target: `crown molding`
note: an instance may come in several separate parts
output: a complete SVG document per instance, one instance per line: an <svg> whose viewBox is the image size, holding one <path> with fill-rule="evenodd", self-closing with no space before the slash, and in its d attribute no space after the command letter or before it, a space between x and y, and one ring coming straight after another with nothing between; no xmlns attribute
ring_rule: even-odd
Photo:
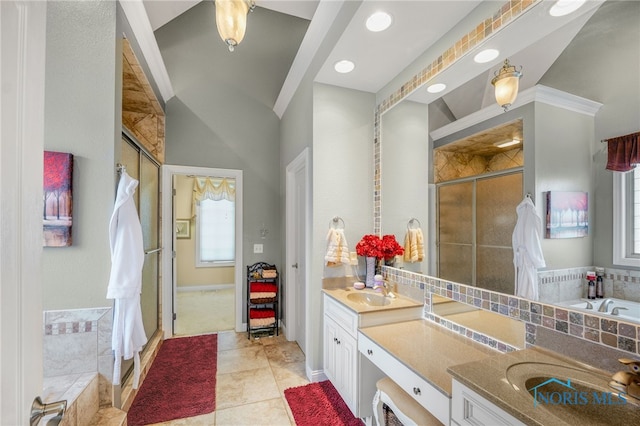
<svg viewBox="0 0 640 426"><path fill-rule="evenodd" d="M603 104L547 86L537 85L520 93L511 109L514 109L533 102L539 102L590 116L594 116ZM503 109L497 104L492 105L462 118L431 132L430 135L434 141L450 135L490 119L498 116L503 113Z"/></svg>

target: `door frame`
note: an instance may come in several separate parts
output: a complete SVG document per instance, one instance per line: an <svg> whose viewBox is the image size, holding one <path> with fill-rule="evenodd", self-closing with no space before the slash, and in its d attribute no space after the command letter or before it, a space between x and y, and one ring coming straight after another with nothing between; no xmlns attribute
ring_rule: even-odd
<svg viewBox="0 0 640 426"><path fill-rule="evenodd" d="M173 189L172 184L174 175L191 175L215 177L226 177L235 179L236 185L235 224L236 229L234 282L235 290L235 331L240 332L245 331L243 324L243 275L244 271L243 250L243 191L242 170L171 165L164 164L162 168L162 247L162 272L163 276L162 285L162 331L165 339L172 337L174 332L174 326L173 315L175 311L175 297L177 290L177 284L174 278L173 257L175 240L173 210Z"/></svg>
<svg viewBox="0 0 640 426"><path fill-rule="evenodd" d="M0 79L3 88L0 111L0 203L3 207L0 216L0 233L2 241L0 248L0 373L3 389L0 400L0 424L29 424L30 408L35 397L43 393L43 349L42 254L42 212L45 91L46 15L47 6L45 2L13 1L0 3L0 40L1 44Z"/></svg>
<svg viewBox="0 0 640 426"><path fill-rule="evenodd" d="M297 333L295 317L296 313L296 303L298 296L298 287L295 281L296 272L292 266L296 261L295 247L296 225L294 220L296 207L298 204L295 195L296 174L301 170L305 170L305 215L304 219L305 245L304 250L305 266L304 277L306 290L310 281L311 249L311 177L309 147L306 147L298 156L286 166L286 211L285 215L286 231L285 257L286 261L285 274L286 289L285 296L285 316L286 322L285 335L288 341L296 340ZM309 317L309 292L305 291L305 337L304 348L300 348L305 354L308 347L310 318Z"/></svg>

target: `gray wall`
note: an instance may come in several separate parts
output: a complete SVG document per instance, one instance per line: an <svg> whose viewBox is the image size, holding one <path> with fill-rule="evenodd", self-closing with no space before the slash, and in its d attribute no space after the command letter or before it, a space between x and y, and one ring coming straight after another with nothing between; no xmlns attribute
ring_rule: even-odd
<svg viewBox="0 0 640 426"><path fill-rule="evenodd" d="M584 37L571 43L541 80L542 84L603 103L596 115L593 141L589 149L592 160L592 169L594 185L593 215L593 265L612 268L613 172L605 169L607 158L606 146L600 140L640 131L640 24L640 1L609 1L603 4L595 14L610 14L608 21L600 26L587 24L583 30Z"/></svg>
<svg viewBox="0 0 640 426"><path fill-rule="evenodd" d="M324 266L324 255L326 251L326 235L333 216L339 216L345 221L345 234L350 251L355 251L355 246L362 236L372 232L373 218L373 145L372 141L375 98L373 94L315 83L313 102L313 168L315 172L313 179L313 232L311 273L312 279L307 288L310 295L308 308L311 318L317 318L309 324L310 334L308 353L311 369L316 370L322 369L322 305L321 300L322 278L331 274Z"/></svg>
<svg viewBox="0 0 640 426"><path fill-rule="evenodd" d="M405 100L383 114L381 118L381 171L382 201L382 234L394 234L398 242L403 246L409 218L417 218L421 225L425 241L429 241L429 221L436 219L428 217L428 197L429 167L423 166L432 162L429 147L428 123L429 123L428 105ZM427 273L428 256L424 262L403 264L408 271Z"/></svg>
<svg viewBox="0 0 640 426"><path fill-rule="evenodd" d="M192 86L179 91L166 105L166 164L243 170L243 264L236 265L241 268L258 261L264 261L275 264L282 270L279 171L280 164L279 149L279 120L271 109L241 96L231 88ZM264 254L253 254L253 243L264 244ZM263 223L269 232L263 240L259 233Z"/></svg>
<svg viewBox="0 0 640 426"><path fill-rule="evenodd" d="M116 42L116 3L112 1L82 2L48 2L47 13L45 103L45 149L72 153L74 157L73 184L73 246L66 248L45 248L43 255L43 310L110 306L106 293L111 262L108 235L108 226L115 195L115 162L116 142L119 138L121 99L121 51Z"/></svg>

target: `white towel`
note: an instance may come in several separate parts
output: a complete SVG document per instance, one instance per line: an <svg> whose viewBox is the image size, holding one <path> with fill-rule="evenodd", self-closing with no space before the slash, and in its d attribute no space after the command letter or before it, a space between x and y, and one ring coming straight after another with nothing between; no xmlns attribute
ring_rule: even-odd
<svg viewBox="0 0 640 426"><path fill-rule="evenodd" d="M404 248L404 261L409 263L422 262L424 259L424 243L423 236L421 228L412 228L407 230L405 237Z"/></svg>
<svg viewBox="0 0 640 426"><path fill-rule="evenodd" d="M326 266L337 266L341 264L348 265L350 264L350 258L349 251L345 235L343 229L336 229L330 228L327 237L327 249L325 257Z"/></svg>
<svg viewBox="0 0 640 426"><path fill-rule="evenodd" d="M111 254L111 271L107 294L107 299L114 299L114 307L112 341L112 347L115 359L114 366L113 384L120 384L120 374L121 358L128 359L134 358L134 367L133 388L137 389L139 380L140 368L139 353L147 342L142 320L140 297L142 286L142 271L144 260L143 237L141 226L133 197L139 182L123 172L119 182L115 204L109 227Z"/></svg>

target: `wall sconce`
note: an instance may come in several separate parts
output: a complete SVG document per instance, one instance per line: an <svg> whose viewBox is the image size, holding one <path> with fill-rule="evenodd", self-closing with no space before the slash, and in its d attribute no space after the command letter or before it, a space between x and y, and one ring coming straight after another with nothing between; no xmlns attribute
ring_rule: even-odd
<svg viewBox="0 0 640 426"><path fill-rule="evenodd" d="M235 48L243 39L245 34L247 18L248 13L255 9L255 4L253 0L215 0L216 14L216 23L219 34L222 39L227 45L231 53Z"/></svg>
<svg viewBox="0 0 640 426"><path fill-rule="evenodd" d="M494 78L491 80L491 84L495 86L495 95L497 103L507 111L508 107L512 105L516 98L518 93L519 81L522 75L521 71L522 67L520 67L520 70L516 70L515 66L510 65L508 59L506 59L502 68L496 73Z"/></svg>

